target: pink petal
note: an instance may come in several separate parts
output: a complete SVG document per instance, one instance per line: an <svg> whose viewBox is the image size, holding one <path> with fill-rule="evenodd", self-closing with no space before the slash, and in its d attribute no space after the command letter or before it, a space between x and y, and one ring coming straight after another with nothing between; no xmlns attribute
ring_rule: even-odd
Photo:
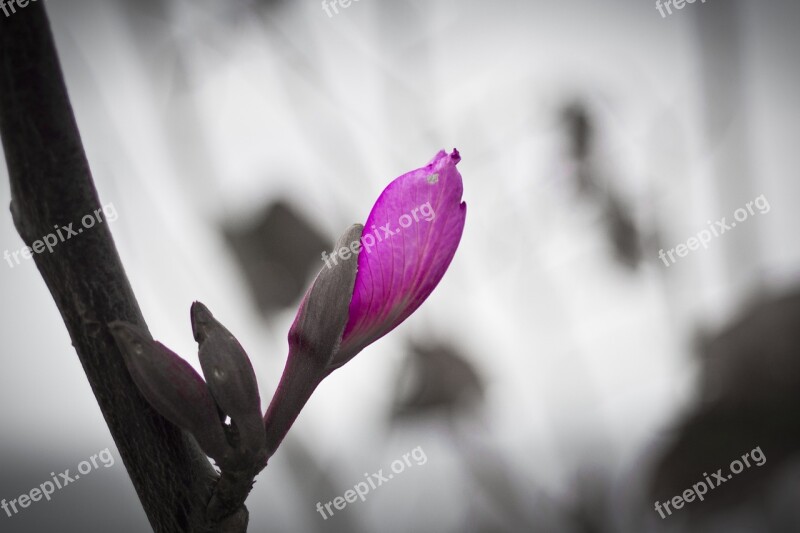
<svg viewBox="0 0 800 533"><path fill-rule="evenodd" d="M365 347L395 328L416 310L432 292L442 278L454 256L462 235L466 213L466 204L461 201L463 190L462 178L456 167L461 157L455 149L451 155L441 150L428 165L400 176L387 186L378 199L365 223L362 235L363 247L358 256L358 271L349 310L349 319L342 338L340 349L331 364L332 369L341 366ZM388 223L393 235L386 235L382 228ZM370 234L375 243L374 247L368 247Z"/></svg>

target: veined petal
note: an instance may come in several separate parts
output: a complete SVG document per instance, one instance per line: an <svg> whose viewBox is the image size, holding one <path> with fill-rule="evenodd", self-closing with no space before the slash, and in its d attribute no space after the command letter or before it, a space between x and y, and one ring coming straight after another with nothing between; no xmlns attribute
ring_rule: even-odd
<svg viewBox="0 0 800 533"><path fill-rule="evenodd" d="M415 311L431 293L442 278L452 259L462 236L466 213L466 204L461 201L463 190L462 178L456 167L461 157L455 149L450 155L441 150L428 165L400 176L388 185L379 197L367 219L362 232L362 247L358 259L358 271L349 310L349 319L344 331L340 347L331 364L332 369L341 366L364 348L396 327Z"/></svg>

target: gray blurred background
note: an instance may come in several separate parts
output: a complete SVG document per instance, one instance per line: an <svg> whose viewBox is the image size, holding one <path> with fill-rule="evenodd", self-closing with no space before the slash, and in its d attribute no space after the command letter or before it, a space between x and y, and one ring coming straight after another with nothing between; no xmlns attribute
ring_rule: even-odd
<svg viewBox="0 0 800 533"><path fill-rule="evenodd" d="M319 256L350 223L364 221L374 201L390 179L426 163L440 149L459 148L468 215L461 247L440 286L416 314L321 385L248 499L252 532L305 532L793 532L800 531L800 238L800 149L799 4L793 0L695 2L663 18L651 0L587 1L359 0L329 16L317 1L50 0L47 6L74 108L101 200L119 213L111 229L152 334L199 368L189 322L190 302L200 299L235 333L253 359L266 408L288 353L286 335L304 288L322 264ZM3 341L0 366L0 498L15 498L109 446L116 461L11 517L0 511L0 532L150 530L57 311L31 259L13 267L0 263ZM664 519L652 508L758 446L767 460ZM325 521L315 509L418 446L428 459ZM657 257L762 195L770 206L669 266ZM0 251L22 248L7 210L0 211ZM10 201L6 167L0 167L0 205Z"/></svg>

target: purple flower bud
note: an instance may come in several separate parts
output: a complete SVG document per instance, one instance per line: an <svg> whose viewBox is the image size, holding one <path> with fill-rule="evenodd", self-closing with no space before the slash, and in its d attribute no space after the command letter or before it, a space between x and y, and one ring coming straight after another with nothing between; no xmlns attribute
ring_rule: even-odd
<svg viewBox="0 0 800 533"><path fill-rule="evenodd" d="M390 183L379 197L364 226L354 225L340 238L331 257L323 256L326 263L305 295L289 334L289 357L277 391L265 416L269 452L273 453L315 388L325 376L351 359L367 346L398 326L419 307L439 283L453 258L463 232L467 205L461 201L464 186L456 166L461 156L456 149L451 155L441 150L428 165L400 176Z"/></svg>
<svg viewBox="0 0 800 533"><path fill-rule="evenodd" d="M366 347L396 327L412 314L428 297L441 280L454 256L462 235L466 216L466 203L461 201L463 190L462 178L456 167L461 158L455 149L450 155L441 150L428 165L400 176L388 185L378 199L365 223L361 242L368 242L367 236L373 236L376 241L374 247L358 255L358 273L349 307L349 317L340 346L331 364L332 369L340 367Z"/></svg>

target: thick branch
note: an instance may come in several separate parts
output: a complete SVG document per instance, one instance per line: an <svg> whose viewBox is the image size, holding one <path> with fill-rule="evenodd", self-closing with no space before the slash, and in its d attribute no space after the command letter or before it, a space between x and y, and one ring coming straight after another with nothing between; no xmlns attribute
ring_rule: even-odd
<svg viewBox="0 0 800 533"><path fill-rule="evenodd" d="M136 388L107 326L111 321L124 321L147 328L122 266L107 224L102 222L47 251L34 255L36 264L59 309L86 375L154 531L167 532L212 530L206 523L205 512L218 476L193 440L153 411ZM93 214L100 206L66 90L44 8L43 0L19 9L9 17L0 16L0 131L11 183L13 221L28 246L64 225L74 222L77 229L83 216ZM216 525L214 531L245 531L246 510L241 507L230 527Z"/></svg>

